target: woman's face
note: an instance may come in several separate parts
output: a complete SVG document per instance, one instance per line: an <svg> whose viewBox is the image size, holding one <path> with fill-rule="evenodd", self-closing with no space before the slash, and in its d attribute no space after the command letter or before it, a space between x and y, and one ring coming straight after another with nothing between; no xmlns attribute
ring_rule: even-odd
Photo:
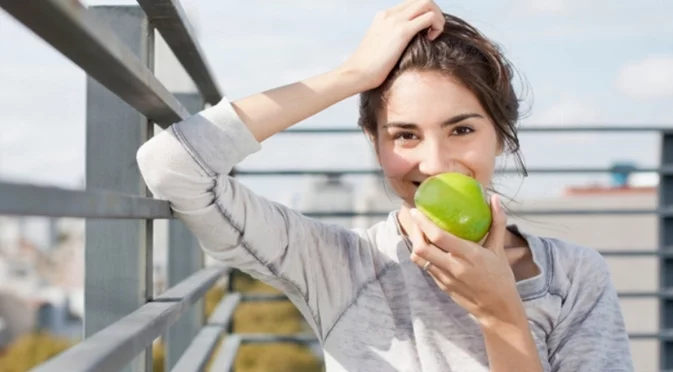
<svg viewBox="0 0 673 372"><path fill-rule="evenodd" d="M458 172L474 178L486 188L490 185L495 166L496 157L503 151L493 124L474 94L451 77L434 72L409 71L402 74L393 82L378 118L378 132L376 140L377 156L385 176L394 190L407 206L413 206L413 196L419 184L428 177L445 172Z"/></svg>

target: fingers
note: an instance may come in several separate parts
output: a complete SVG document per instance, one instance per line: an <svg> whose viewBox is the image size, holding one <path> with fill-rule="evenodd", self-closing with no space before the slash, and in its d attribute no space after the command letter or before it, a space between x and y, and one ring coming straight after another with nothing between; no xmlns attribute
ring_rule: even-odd
<svg viewBox="0 0 673 372"><path fill-rule="evenodd" d="M412 217L424 235L429 241L441 249L454 255L468 259L473 256L475 248L463 240L441 229L422 213L415 208L410 211Z"/></svg>
<svg viewBox="0 0 673 372"><path fill-rule="evenodd" d="M501 198L497 195L492 195L490 204L492 213L492 223L487 237L484 243L484 247L498 254L504 254L504 246L506 234L506 224L507 218L501 203Z"/></svg>
<svg viewBox="0 0 673 372"><path fill-rule="evenodd" d="M428 267L428 271L433 266L448 272L452 272L456 263L455 259L453 258L451 254L446 252L431 244L425 243L418 245L414 245L411 260L416 263L422 268L428 261L433 264Z"/></svg>
<svg viewBox="0 0 673 372"><path fill-rule="evenodd" d="M411 224L409 234L413 247L413 249L411 257L412 261L418 264L422 267L429 261L434 265L451 272L452 259L451 255L438 247L426 241L424 233L420 227L416 224Z"/></svg>
<svg viewBox="0 0 673 372"><path fill-rule="evenodd" d="M428 29L428 37L431 41L441 34L443 30L445 22L444 16L441 10L433 0L417 0L406 3L407 6L400 10L404 15L405 19L410 20L410 27L417 33L424 29Z"/></svg>
<svg viewBox="0 0 673 372"><path fill-rule="evenodd" d="M412 35L414 35L424 30L428 29L428 39L433 40L430 38L430 34L436 35L433 38L440 34L442 32L440 30L438 34L433 27L435 16L432 12L427 12L410 21L407 25L407 32Z"/></svg>
<svg viewBox="0 0 673 372"><path fill-rule="evenodd" d="M431 263L425 271L429 273L436 283L440 289L448 294L454 292L458 284L456 280L449 272L445 271ZM422 261L424 259L419 259ZM428 260L424 262L429 262Z"/></svg>

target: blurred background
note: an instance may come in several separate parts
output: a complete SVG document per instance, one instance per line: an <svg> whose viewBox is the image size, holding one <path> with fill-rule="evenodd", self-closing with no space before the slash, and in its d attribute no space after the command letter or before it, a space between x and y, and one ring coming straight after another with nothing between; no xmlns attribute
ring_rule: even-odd
<svg viewBox="0 0 673 372"><path fill-rule="evenodd" d="M673 126L673 3L669 0L616 1L600 0L437 0L442 10L462 17L500 44L521 75L517 83L527 115L520 121L523 128L566 127L611 127L646 128ZM612 169L607 172L534 172L525 179L515 173L498 174L496 188L512 199L509 208L534 212L511 220L533 233L564 238L605 252L618 291L625 293L659 291L659 258L655 255L635 256L631 251L653 252L659 248L658 215L645 213L552 215L543 212L551 210L652 210L657 208L662 135L655 131L580 131L522 132L520 138L526 165L532 169ZM227 98L235 99L330 70L354 51L377 11L396 5L397 1L309 0L261 1L181 0L205 55ZM0 181L85 189L85 72L0 9ZM0 216L0 371L23 371L81 340L84 313L84 219ZM240 163L241 181L263 196L305 211L388 211L398 203L376 174L350 174L342 170L376 170L372 150L360 133L316 134L283 134L264 142L264 149ZM238 359L240 370L320 370L320 352L290 345L245 346ZM237 323L245 332L296 332L307 328L292 305L256 303L238 309ZM634 295L621 299L629 331L637 335L659 332L659 297ZM157 37L155 74L171 92L194 92L195 88L162 39ZM358 100L351 98L299 124L297 128L356 128ZM159 294L166 288L166 221L155 221L154 291ZM632 345L638 372L659 371L658 339L635 338ZM366 228L383 216L331 219L335 223ZM253 292L272 290L242 276L240 283ZM285 169L309 171L309 175L265 175L260 173ZM134 1L87 0L86 5L132 5ZM209 291L210 311L226 289L220 286ZM513 159L502 159L501 167L512 168ZM635 168L652 171L630 172Z"/></svg>

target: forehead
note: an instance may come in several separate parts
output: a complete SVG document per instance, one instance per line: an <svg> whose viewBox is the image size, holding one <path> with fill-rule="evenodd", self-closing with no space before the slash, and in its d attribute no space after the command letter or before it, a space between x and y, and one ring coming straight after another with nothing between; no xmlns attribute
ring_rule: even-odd
<svg viewBox="0 0 673 372"><path fill-rule="evenodd" d="M400 121L413 122L419 125L443 122L448 118L459 114L470 113L479 113L484 114L483 108L474 94L455 79L447 75L434 72L428 72L408 71L397 77L388 90L382 109L383 118L379 122L383 125L391 121Z"/></svg>

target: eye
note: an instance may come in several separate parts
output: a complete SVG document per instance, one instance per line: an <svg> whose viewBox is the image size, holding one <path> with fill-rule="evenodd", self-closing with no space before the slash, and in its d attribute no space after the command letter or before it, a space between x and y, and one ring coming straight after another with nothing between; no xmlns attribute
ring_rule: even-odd
<svg viewBox="0 0 673 372"><path fill-rule="evenodd" d="M452 132L452 134L459 136L463 136L471 133L474 132L474 129L470 127L466 126L457 126Z"/></svg>
<svg viewBox="0 0 673 372"><path fill-rule="evenodd" d="M396 140L409 141L414 140L419 138L413 133L409 132L399 132L395 134L394 133L393 139Z"/></svg>

